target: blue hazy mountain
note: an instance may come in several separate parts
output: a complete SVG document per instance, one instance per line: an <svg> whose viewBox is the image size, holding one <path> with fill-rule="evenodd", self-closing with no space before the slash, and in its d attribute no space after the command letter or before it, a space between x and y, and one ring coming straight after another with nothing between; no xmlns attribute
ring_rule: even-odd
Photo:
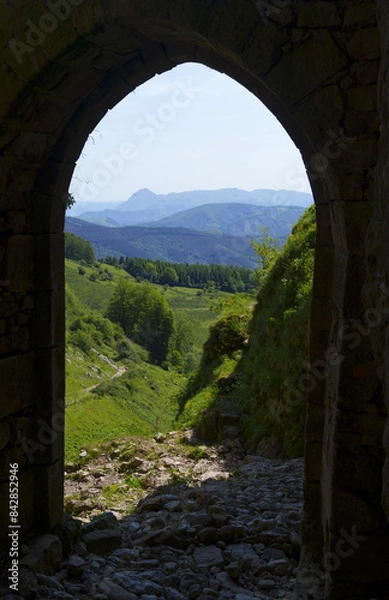
<svg viewBox="0 0 389 600"><path fill-rule="evenodd" d="M232 204L207 204L180 212L153 223L148 223L149 227L178 227L237 236L246 236L259 237L259 226L268 228L273 238L284 238L289 234L292 227L306 209L298 206L258 206L247 204L230 203Z"/></svg>
<svg viewBox="0 0 389 600"><path fill-rule="evenodd" d="M89 222L110 227L121 227L130 225L147 224L152 223L186 210L209 204L245 204L257 206L278 207L297 207L307 208L313 201L311 194L296 191L259 189L252 191L247 191L233 188L218 190L202 190L165 194L156 194L148 189L142 189L133 194L126 202L109 208L105 206L104 210L90 210L79 213L77 209L77 203L69 215L74 216Z"/></svg>
<svg viewBox="0 0 389 600"><path fill-rule="evenodd" d="M67 217L65 221L65 231L69 231L87 240L93 245L98 259L109 255L118 257L122 256L149 258L155 260L183 263L221 264L248 267L255 267L254 252L248 237L234 236L197 231L183 228L157 228L134 226L119 228L105 227L83 221L77 218Z"/></svg>

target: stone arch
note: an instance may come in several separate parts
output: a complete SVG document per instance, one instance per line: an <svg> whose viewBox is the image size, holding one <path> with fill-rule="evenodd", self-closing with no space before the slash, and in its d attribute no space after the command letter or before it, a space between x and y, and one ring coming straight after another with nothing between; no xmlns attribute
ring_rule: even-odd
<svg viewBox="0 0 389 600"><path fill-rule="evenodd" d="M21 488L32 492L21 504L20 521L24 530L51 529L62 516L64 356L63 293L63 202L77 158L88 135L106 112L140 83L185 61L201 62L231 76L260 98L280 121L303 154L317 205L318 233L314 297L312 307L311 362L324 361L325 377L319 376L310 396L308 410L303 538L304 548L301 569L324 564L326 597L331 598L378 593L376 582L389 580L388 552L389 536L380 502L383 464L382 434L386 419L382 385L378 377L370 332L382 329L371 322L361 292L367 280L365 240L374 202L373 171L377 161L379 126L376 89L381 48L374 0L304 1L167 1L39 0L29 1L15 0L0 7L2 47L3 89L0 105L1 225L0 267L1 293L0 347L2 378L0 420L2 465L19 462ZM369 538L335 570L325 561L338 550L341 528L349 532L354 525ZM0 477L2 497L6 499L7 470ZM308 593L311 585L302 575L300 597ZM370 286L370 298L377 298L377 292Z"/></svg>

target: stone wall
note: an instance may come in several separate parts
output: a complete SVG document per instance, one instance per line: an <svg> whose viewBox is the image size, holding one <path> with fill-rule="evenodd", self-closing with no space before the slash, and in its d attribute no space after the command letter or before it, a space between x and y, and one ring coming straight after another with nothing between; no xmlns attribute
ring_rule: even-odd
<svg viewBox="0 0 389 600"><path fill-rule="evenodd" d="M388 271L384 250L387 236L385 210L387 147L387 40L384 34L385 58L381 66L380 113L377 109L377 87L381 45L376 19L377 4L374 0L298 1L230 0L210 3L204 0L135 1L65 0L55 2L15 0L0 5L2 88L0 105L0 364L2 385L0 392L0 518L7 523L7 466L11 460L19 463L21 496L20 519L23 532L50 529L60 518L62 510L63 419L64 378L63 237L64 198L77 159L88 135L108 110L143 81L184 61L201 62L230 75L261 99L278 118L302 153L317 204L318 227L311 342L312 379L308 410L303 533L304 542L299 597L321 596L312 575L325 584L325 598L379 597L389 578L389 534L380 496L384 487L384 508L388 509L387 471L383 487L382 470L385 457L382 440L386 420L385 341L384 307L380 293ZM380 1L382 31L386 32L387 6ZM374 179L381 125L380 162Z"/></svg>
<svg viewBox="0 0 389 600"><path fill-rule="evenodd" d="M378 1L378 12L382 38L383 56L381 66L379 82L379 108L381 120L380 133L381 131L380 151L379 158L375 174L376 194L375 212L370 227L367 248L370 270L370 279L367 293L371 293L373 287L372 282L378 279L378 290L376 294L382 306L382 326L374 337L374 348L378 365L378 370L384 391L384 399L387 413L389 408L389 393L387 376L388 368L388 325L389 265L388 260L389 238L389 225L387 216L389 192L389 70L389 7L385 1ZM382 503L386 516L389 522L389 422L387 421L384 435L385 463L383 471L383 484Z"/></svg>

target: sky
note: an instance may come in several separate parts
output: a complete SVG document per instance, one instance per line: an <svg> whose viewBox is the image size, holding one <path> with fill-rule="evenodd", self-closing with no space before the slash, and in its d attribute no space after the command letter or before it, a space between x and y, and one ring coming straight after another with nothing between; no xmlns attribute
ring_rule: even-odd
<svg viewBox="0 0 389 600"><path fill-rule="evenodd" d="M293 190L311 192L299 151L279 122L256 97L230 78L202 65L188 63L153 78L132 92L109 112L90 135L78 160L70 189L78 202L120 203L125 201L136 191L144 187L161 194L199 189L219 189L233 187L249 190L261 188Z"/></svg>

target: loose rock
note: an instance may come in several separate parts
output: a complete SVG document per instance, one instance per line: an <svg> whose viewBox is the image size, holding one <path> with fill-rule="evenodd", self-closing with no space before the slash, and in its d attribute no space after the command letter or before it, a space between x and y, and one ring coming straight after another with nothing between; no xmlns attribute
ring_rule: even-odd
<svg viewBox="0 0 389 600"><path fill-rule="evenodd" d="M136 463L140 469L155 461L145 490L137 490L139 504L132 514L125 514L111 505L109 511L83 525L81 530L82 540L75 544L69 557L55 569L32 577L33 590L28 599L123 600L266 600L291 598L296 576L300 548L299 523L302 505L302 460L283 461L244 454L243 448L233 449L235 445L200 447L181 444L182 434L173 432L155 440L141 441L138 447L132 438L130 449L124 440L116 441L115 456L124 456L129 453L140 458ZM100 459L113 466L109 476L112 484L119 484L123 475L108 456ZM69 474L71 490L78 485L78 494L87 493L87 484L74 477L77 473L73 471ZM180 485L169 484L169 471L175 463L180 475ZM83 469L103 472L103 464L83 465ZM184 437L187 443L192 437L188 434Z"/></svg>

